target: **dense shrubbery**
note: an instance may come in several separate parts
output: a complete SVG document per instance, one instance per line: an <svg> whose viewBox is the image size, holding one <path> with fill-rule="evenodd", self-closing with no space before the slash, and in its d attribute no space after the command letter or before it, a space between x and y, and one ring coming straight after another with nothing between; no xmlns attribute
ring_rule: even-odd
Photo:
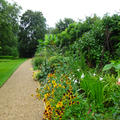
<svg viewBox="0 0 120 120"><path fill-rule="evenodd" d="M93 69L89 69L85 64L85 63L78 58L73 58L75 57L71 56L66 59L60 62L57 63L61 64L56 69L54 72L50 72L50 70L44 79L44 81L41 81L41 78L39 78L40 82L43 83L41 87L37 92L37 93L40 98L44 98L44 100L46 104L46 106L44 114L45 118L50 120L51 119L71 119L78 120L78 119L82 120L87 119L87 120L98 119L105 120L103 119L119 120L119 111L120 113L119 104L120 100L119 102L120 97L119 92L120 92L118 78L117 80L113 74L112 76L105 74L106 75L94 73L97 72ZM44 75L47 71L43 71L45 72Z"/></svg>
<svg viewBox="0 0 120 120"><path fill-rule="evenodd" d="M112 54L113 52L109 45L111 44L115 47L119 42L113 43L106 38L107 33L104 25L105 23L105 19L109 20L107 15L102 20L95 16L93 18L87 18L86 22L80 23L74 23L70 25L65 31L56 35L49 35L45 37L45 41L40 40L39 42L38 49L36 53L36 57L33 59L37 59L32 63L40 70L34 73L38 73L35 77L41 82L41 88L37 90L37 95L38 99L43 98L46 105L44 114L44 118L49 120L53 119L54 120L58 120L60 119L65 120L69 119L74 120L119 120L120 118L120 87L119 62L117 61L107 65L103 69L103 71L101 71L103 65L107 63L111 59L117 58L116 54ZM40 64L36 66L38 56L40 57L44 57L44 61L43 59L42 63L40 58ZM110 19L116 20L116 15L113 15ZM109 40L112 39L112 34L110 38L109 34ZM98 65L100 66L97 69L96 66Z"/></svg>
<svg viewBox="0 0 120 120"><path fill-rule="evenodd" d="M56 45L60 47L63 51L63 52L70 51L74 52L76 55L76 51L79 52L85 53L86 62L91 66L95 66L100 65L98 66L104 65L112 59L118 59L119 57L119 52L120 30L120 25L119 21L120 17L118 14L114 14L113 16L105 15L101 20L99 17L95 16L92 18L88 17L84 22L79 21L81 22L70 24L65 30L55 36L57 36L57 41Z"/></svg>

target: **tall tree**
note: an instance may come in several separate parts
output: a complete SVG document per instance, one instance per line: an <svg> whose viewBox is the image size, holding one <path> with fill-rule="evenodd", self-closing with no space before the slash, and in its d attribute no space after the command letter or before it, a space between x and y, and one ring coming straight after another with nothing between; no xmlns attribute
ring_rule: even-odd
<svg viewBox="0 0 120 120"><path fill-rule="evenodd" d="M1 47L0 54L5 55L12 55L16 56L17 54L17 37L19 25L18 24L18 19L19 15L18 17L20 10L20 8L16 3L12 4L9 3L4 0L0 0L0 45Z"/></svg>
<svg viewBox="0 0 120 120"><path fill-rule="evenodd" d="M22 15L21 19L20 24L19 42L19 49L20 57L32 57L34 54L36 50L38 43L38 39L44 39L44 36L46 32L46 20L41 12L34 12L30 10L28 10Z"/></svg>

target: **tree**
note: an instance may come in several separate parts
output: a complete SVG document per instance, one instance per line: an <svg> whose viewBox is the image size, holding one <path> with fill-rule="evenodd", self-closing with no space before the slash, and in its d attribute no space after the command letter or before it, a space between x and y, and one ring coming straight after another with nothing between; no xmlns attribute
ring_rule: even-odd
<svg viewBox="0 0 120 120"><path fill-rule="evenodd" d="M44 36L46 32L46 20L41 12L34 12L30 10L28 10L22 15L21 19L20 24L19 42L19 51L20 57L32 57L34 54L36 50L38 43L38 39L44 39Z"/></svg>
<svg viewBox="0 0 120 120"><path fill-rule="evenodd" d="M9 3L4 0L1 0L0 5L0 44L1 48L0 53L2 55L10 55L17 56L18 53L17 48L17 36L19 28L18 21L18 17L20 10L20 8L16 3L12 4Z"/></svg>
<svg viewBox="0 0 120 120"><path fill-rule="evenodd" d="M61 18L58 23L56 25L55 32L58 33L62 32L63 31L72 23L74 23L74 20L70 18L65 18L62 22Z"/></svg>
<svg viewBox="0 0 120 120"><path fill-rule="evenodd" d="M109 52L114 54L114 47L113 46L118 43L120 42L120 15L116 14L112 15L114 16L109 16L106 14L103 18L104 31L105 35L105 49L108 50L109 50Z"/></svg>

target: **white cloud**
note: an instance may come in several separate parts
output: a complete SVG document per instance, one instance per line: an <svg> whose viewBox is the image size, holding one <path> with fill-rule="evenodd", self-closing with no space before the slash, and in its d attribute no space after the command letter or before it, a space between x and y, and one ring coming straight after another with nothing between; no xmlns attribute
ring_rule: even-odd
<svg viewBox="0 0 120 120"><path fill-rule="evenodd" d="M77 20L78 18L82 19L86 17L86 16L90 16L94 14L95 13L99 16L103 16L104 14L108 12L109 13L115 13L117 10L117 13L120 9L120 0L87 0L28 0L14 0L16 2L22 7L24 11L28 9L34 10L41 11L46 18L47 19L47 23L51 26L54 26L57 21L61 18L62 19L66 17L69 17L74 19ZM8 1L12 1L13 0L8 0Z"/></svg>

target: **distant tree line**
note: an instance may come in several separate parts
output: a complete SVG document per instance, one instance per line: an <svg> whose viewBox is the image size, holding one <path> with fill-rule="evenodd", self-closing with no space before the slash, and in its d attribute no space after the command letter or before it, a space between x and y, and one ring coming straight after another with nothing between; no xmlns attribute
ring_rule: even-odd
<svg viewBox="0 0 120 120"><path fill-rule="evenodd" d="M53 28L47 28L46 21L45 17L43 16L42 12L38 11L27 10L20 18L20 13L21 7L16 4L17 3L11 4L4 0L0 0L0 55L7 55L23 57L33 57L35 53L40 40L44 42L45 34L50 34L55 37L51 37L52 41L54 41L55 45L61 49L63 53L66 52L72 52L79 55L80 53L84 53L86 60L90 66L92 65L96 65L97 63L102 64L104 64L110 60L119 58L120 56L120 17L119 13L113 14L115 15L109 16L107 13L103 18L99 18L96 14L92 17L86 17L86 20L82 21L75 22L74 20L70 18L66 18L62 20L61 19L57 22L55 27Z"/></svg>
<svg viewBox="0 0 120 120"><path fill-rule="evenodd" d="M66 18L63 20L60 19L55 28L47 28L46 21L45 17L43 16L42 12L38 11L27 10L22 16L20 16L20 12L22 8L15 3L13 4L8 3L6 0L0 0L0 55L6 55L24 57L33 57L36 51L38 44L38 40L40 40L44 41L45 34L48 33L52 33L50 32L57 34L63 31L67 28L68 28L71 23L74 23L74 20L70 18Z"/></svg>

